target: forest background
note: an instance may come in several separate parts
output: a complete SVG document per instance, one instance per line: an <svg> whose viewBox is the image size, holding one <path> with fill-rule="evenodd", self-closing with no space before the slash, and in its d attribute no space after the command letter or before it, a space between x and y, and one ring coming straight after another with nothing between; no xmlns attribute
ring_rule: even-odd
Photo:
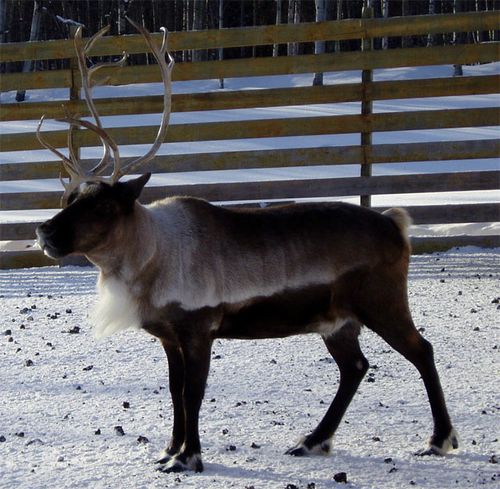
<svg viewBox="0 0 500 489"><path fill-rule="evenodd" d="M158 32L161 26L165 26L171 31L182 31L212 29L360 18L364 8L371 7L374 18L497 10L500 6L500 0L68 0L0 0L0 43L42 40L67 39L71 25L82 24L87 28L85 33L89 35L110 24L110 34L134 34L133 29L125 20L126 15L142 22L144 26L152 32ZM217 59L314 53L319 48L312 43L290 44L284 45L270 45L236 48L176 52L175 56L178 61L199 61ZM374 49L497 41L498 31L459 33L374 39ZM326 42L321 48L325 52L351 51L361 49L361 40ZM67 60L43 60L36 63L35 70L59 69L66 67ZM0 67L1 72L15 72L23 69L23 63L10 63ZM144 64L144 55L132 56L131 63Z"/></svg>

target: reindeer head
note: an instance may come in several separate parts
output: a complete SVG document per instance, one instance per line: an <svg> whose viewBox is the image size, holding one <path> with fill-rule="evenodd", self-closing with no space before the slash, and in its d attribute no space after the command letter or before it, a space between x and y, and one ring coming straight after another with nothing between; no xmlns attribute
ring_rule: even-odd
<svg viewBox="0 0 500 489"><path fill-rule="evenodd" d="M39 245L47 256L55 259L62 258L70 254L90 254L109 247L119 238L120 232L134 211L135 202L152 174L148 173L140 177L124 182L117 182L113 184L96 181L81 184L78 188L73 190L67 199L67 207L57 214L51 219L41 224L36 231Z"/></svg>
<svg viewBox="0 0 500 489"><path fill-rule="evenodd" d="M40 129L45 117L42 117L37 129L37 137L43 147L50 150L60 158L69 176L68 182L60 178L65 190L62 199L63 210L37 228L36 232L39 244L47 256L54 258L61 258L70 254L88 254L105 246L116 233L121 224L128 219L134 211L136 201L150 177L150 173L126 182L118 181L122 176L135 170L152 159L159 149L165 137L168 126L171 107L171 74L174 62L167 50L168 32L163 28L163 44L158 48L148 31L128 18L128 21L141 33L157 61L160 68L164 85L164 108L160 125L155 141L147 153L122 164L118 147L113 139L104 129L92 98L93 75L104 66L122 66L126 59L125 52L120 61L113 63L101 63L89 68L87 64L87 54L94 43L108 31L109 26L96 33L84 46L81 27L77 31L75 37L75 46L85 99L95 123L68 115L60 120L69 124L68 139L68 157L42 139ZM78 126L96 133L103 145L103 156L97 165L88 172L84 169L74 148L74 131ZM110 176L102 175L112 162L113 168Z"/></svg>

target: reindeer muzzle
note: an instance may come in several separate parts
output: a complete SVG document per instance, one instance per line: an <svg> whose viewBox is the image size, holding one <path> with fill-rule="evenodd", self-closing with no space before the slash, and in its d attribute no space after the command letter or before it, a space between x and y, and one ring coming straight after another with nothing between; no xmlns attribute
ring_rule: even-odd
<svg viewBox="0 0 500 489"><path fill-rule="evenodd" d="M61 258L67 254L60 245L57 244L56 237L56 231L53 227L50 220L43 223L36 228L36 232L37 240L38 244L43 251L45 255L51 258L56 259Z"/></svg>

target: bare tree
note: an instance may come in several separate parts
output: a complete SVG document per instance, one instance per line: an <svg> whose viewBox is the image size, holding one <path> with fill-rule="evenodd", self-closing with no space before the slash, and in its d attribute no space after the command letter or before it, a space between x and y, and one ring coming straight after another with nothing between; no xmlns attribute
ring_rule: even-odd
<svg viewBox="0 0 500 489"><path fill-rule="evenodd" d="M464 11L464 4L462 0L454 0L453 5L453 11L455 14ZM463 33L456 33L455 31L453 38L454 44L459 44L464 43L464 38ZM461 64L453 64L454 69L453 76L463 76L463 68Z"/></svg>
<svg viewBox="0 0 500 489"><path fill-rule="evenodd" d="M299 18L298 9L298 4L299 0L289 0L288 9L288 17L287 15L288 24L292 24L297 23ZM287 44L287 55L294 55L298 54L298 44L292 42Z"/></svg>
<svg viewBox="0 0 500 489"><path fill-rule="evenodd" d="M205 7L206 7L205 0L193 0L193 30L203 30L205 25L206 10ZM203 61L206 57L206 52L203 50L193 50L192 55L192 61Z"/></svg>
<svg viewBox="0 0 500 489"><path fill-rule="evenodd" d="M35 0L33 6L33 12L30 35L30 41L34 41L39 39L40 28L41 24L42 6L41 1ZM33 60L25 60L23 68L23 72L28 72L32 70L34 65ZM25 99L26 90L19 90L16 94L16 102L23 102Z"/></svg>
<svg viewBox="0 0 500 489"><path fill-rule="evenodd" d="M128 0L119 0L118 9L118 35L122 35L126 33L126 19L128 4Z"/></svg>
<svg viewBox="0 0 500 489"><path fill-rule="evenodd" d="M401 8L402 10L401 15L404 17L410 15L410 4L409 0L402 0L401 3ZM411 41L411 37L407 36L402 36L401 39L401 46L404 48L410 47Z"/></svg>
<svg viewBox="0 0 500 489"><path fill-rule="evenodd" d="M428 14L430 15L434 15L435 13L435 0L429 0L428 9ZM427 37L427 46L429 47L434 45L435 43L434 35L430 32Z"/></svg>
<svg viewBox="0 0 500 489"><path fill-rule="evenodd" d="M6 7L6 0L0 0L0 43L4 43L6 41L7 25L7 20L6 16L7 12Z"/></svg>
<svg viewBox="0 0 500 489"><path fill-rule="evenodd" d="M275 21L276 25L277 25L281 24L282 20L282 14L281 10L282 4L282 0L275 0L276 4L276 14ZM279 52L279 44L274 44L273 47L273 57L274 57L278 56Z"/></svg>
<svg viewBox="0 0 500 489"><path fill-rule="evenodd" d="M219 29L223 29L224 19L224 0L218 0L218 25ZM223 48L219 48L218 53L218 59L221 60L223 59ZM224 78L220 78L219 83L219 87L220 89L224 89Z"/></svg>
<svg viewBox="0 0 500 489"><path fill-rule="evenodd" d="M315 18L316 22L321 22L326 20L326 0L315 0ZM315 41L315 54L325 54L325 41ZM313 86L323 86L323 72L319 72L315 74L313 81Z"/></svg>
<svg viewBox="0 0 500 489"><path fill-rule="evenodd" d="M341 20L343 19L343 12L344 4L343 0L339 0L337 1L336 12L336 20L340 21ZM341 42L342 41L339 40L335 41L334 48L335 52L340 52L341 50Z"/></svg>
<svg viewBox="0 0 500 489"><path fill-rule="evenodd" d="M382 0L382 6L381 4L383 18L386 19L389 17L389 0ZM388 49L388 37L383 37L381 42L382 48L384 50Z"/></svg>

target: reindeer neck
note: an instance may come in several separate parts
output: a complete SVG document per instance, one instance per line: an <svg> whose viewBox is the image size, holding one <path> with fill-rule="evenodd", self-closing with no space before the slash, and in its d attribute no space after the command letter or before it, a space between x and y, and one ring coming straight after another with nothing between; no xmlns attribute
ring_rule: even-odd
<svg viewBox="0 0 500 489"><path fill-rule="evenodd" d="M99 268L101 277L104 279L112 277L122 282L129 284L136 282L144 272L144 269L148 267L157 247L153 231L153 223L148 209L137 202L133 214L124 218L108 241L99 249L87 255L88 259Z"/></svg>

